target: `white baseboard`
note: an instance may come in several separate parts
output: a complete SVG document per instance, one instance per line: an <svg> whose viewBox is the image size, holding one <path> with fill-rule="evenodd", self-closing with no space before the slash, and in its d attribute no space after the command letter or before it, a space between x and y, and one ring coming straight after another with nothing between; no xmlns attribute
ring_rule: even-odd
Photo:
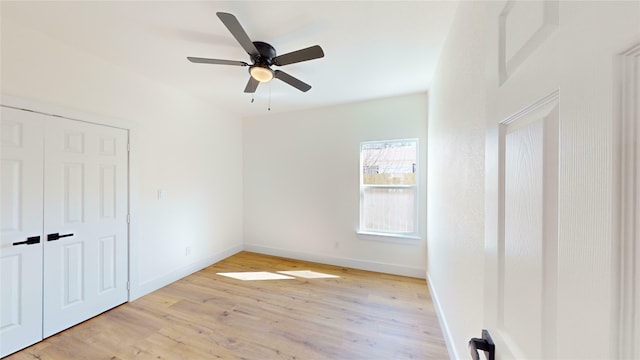
<svg viewBox="0 0 640 360"><path fill-rule="evenodd" d="M129 296L129 302L150 293L187 276L235 254L243 250L243 245L238 245L210 256L195 262L170 273L140 284L135 287L132 283Z"/></svg>
<svg viewBox="0 0 640 360"><path fill-rule="evenodd" d="M257 253L288 258L325 264L378 272L425 279L425 270L420 268L416 268L392 264L368 261L338 257L334 257L322 254L315 254L303 252L293 251L277 248L248 244L244 244L244 250Z"/></svg>
<svg viewBox="0 0 640 360"><path fill-rule="evenodd" d="M446 318L443 311L436 291L434 287L428 272L426 274L427 283L431 296L439 321L440 325L445 341L449 354L450 360L461 359L458 353L454 344L453 338L449 329Z"/></svg>

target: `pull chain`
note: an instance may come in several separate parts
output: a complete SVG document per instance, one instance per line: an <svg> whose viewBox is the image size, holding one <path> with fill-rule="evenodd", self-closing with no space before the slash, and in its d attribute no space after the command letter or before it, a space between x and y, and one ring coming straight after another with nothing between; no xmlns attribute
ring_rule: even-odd
<svg viewBox="0 0 640 360"><path fill-rule="evenodd" d="M269 83L269 96L268 107L268 111L272 110L271 109L271 99L272 91L271 83ZM252 93L251 103L254 103L255 97L254 93Z"/></svg>
<svg viewBox="0 0 640 360"><path fill-rule="evenodd" d="M271 88L272 90L271 81L269 84L269 96L268 111L272 110L271 109Z"/></svg>

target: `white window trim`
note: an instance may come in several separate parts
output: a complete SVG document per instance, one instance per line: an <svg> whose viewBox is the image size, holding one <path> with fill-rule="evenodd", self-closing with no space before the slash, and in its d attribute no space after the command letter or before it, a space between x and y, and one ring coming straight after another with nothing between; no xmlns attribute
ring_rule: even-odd
<svg viewBox="0 0 640 360"><path fill-rule="evenodd" d="M396 139L369 141L361 142L359 146L359 183L360 191L359 214L359 227L356 232L359 239L365 240L404 243L408 241L422 240L420 234L419 219L420 179L419 173L420 165L419 138L406 138L404 139ZM363 166L362 149L364 145L387 142L404 142L409 142L411 141L416 143L416 181L415 185L363 185ZM361 228L363 221L364 188L415 188L414 215L415 231L411 233L403 233L378 231Z"/></svg>
<svg viewBox="0 0 640 360"><path fill-rule="evenodd" d="M376 241L398 243L402 243L404 244L417 242L423 239L417 234L406 235L402 234L394 233L386 233L382 232L364 231L358 230L356 232L359 239L364 240Z"/></svg>

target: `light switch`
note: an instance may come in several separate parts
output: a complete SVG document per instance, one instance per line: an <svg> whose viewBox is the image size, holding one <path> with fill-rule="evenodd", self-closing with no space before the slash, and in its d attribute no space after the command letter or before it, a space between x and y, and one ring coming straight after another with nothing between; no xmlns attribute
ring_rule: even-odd
<svg viewBox="0 0 640 360"><path fill-rule="evenodd" d="M157 192L157 199L159 200L163 200L165 193L164 195L164 190L160 189L158 189Z"/></svg>

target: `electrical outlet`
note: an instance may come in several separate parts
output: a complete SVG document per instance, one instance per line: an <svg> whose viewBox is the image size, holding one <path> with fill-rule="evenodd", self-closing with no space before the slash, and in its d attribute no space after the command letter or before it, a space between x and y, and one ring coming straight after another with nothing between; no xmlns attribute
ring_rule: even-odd
<svg viewBox="0 0 640 360"><path fill-rule="evenodd" d="M191 247L187 246L186 248L185 246L185 256L190 256L191 254Z"/></svg>

